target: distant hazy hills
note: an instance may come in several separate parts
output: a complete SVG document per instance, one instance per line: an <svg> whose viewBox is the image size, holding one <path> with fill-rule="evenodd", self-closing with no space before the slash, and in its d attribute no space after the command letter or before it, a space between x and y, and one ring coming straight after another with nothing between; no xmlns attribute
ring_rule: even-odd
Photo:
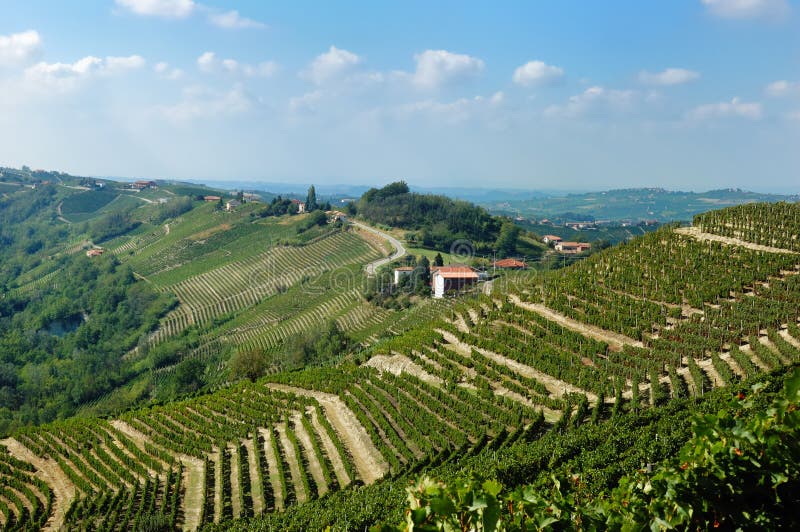
<svg viewBox="0 0 800 532"><path fill-rule="evenodd" d="M539 221L545 218L562 221L627 220L688 221L696 214L715 209L754 202L777 202L782 201L797 202L800 196L756 193L735 189L724 189L705 192L693 192L671 191L659 188L635 188L545 197L531 197L520 199L478 202L492 213L516 216Z"/></svg>

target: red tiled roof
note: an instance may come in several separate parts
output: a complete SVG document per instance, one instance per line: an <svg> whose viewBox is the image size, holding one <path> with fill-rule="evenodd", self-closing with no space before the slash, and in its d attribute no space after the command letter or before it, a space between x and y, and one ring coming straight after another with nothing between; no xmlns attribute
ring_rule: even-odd
<svg viewBox="0 0 800 532"><path fill-rule="evenodd" d="M402 267L399 267L395 268L395 271L413 271L414 269L414 267L406 266Z"/></svg>
<svg viewBox="0 0 800 532"><path fill-rule="evenodd" d="M494 263L495 267L504 268L525 268L527 263L514 259L509 258L505 259L499 260Z"/></svg>
<svg viewBox="0 0 800 532"><path fill-rule="evenodd" d="M552 241L555 240L562 240L561 237L560 237L553 235L544 235L543 239L544 238Z"/></svg>
<svg viewBox="0 0 800 532"><path fill-rule="evenodd" d="M431 268L432 272L440 271L441 272L475 272L471 267L464 265L449 265L447 266L435 266Z"/></svg>
<svg viewBox="0 0 800 532"><path fill-rule="evenodd" d="M478 274L473 271L447 271L438 270L434 274L446 279L478 279Z"/></svg>
<svg viewBox="0 0 800 532"><path fill-rule="evenodd" d="M571 242L563 242L562 240L561 245L563 247L587 247L587 248L591 247L591 245L587 243Z"/></svg>

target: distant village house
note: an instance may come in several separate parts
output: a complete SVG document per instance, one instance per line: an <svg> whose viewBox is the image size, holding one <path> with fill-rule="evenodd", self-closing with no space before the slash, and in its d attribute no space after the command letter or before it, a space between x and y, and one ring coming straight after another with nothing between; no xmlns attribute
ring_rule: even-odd
<svg viewBox="0 0 800 532"><path fill-rule="evenodd" d="M301 214L305 212L306 208L306 207L305 203L297 199L290 199L293 204L297 205L298 209L297 213Z"/></svg>
<svg viewBox="0 0 800 532"><path fill-rule="evenodd" d="M570 242L560 242L555 245L556 250L566 254L578 254L587 251L591 248L591 244L586 243Z"/></svg>
<svg viewBox="0 0 800 532"><path fill-rule="evenodd" d="M242 204L239 200L233 199L226 202L225 207L226 211L231 212L233 211Z"/></svg>
<svg viewBox="0 0 800 532"><path fill-rule="evenodd" d="M208 196L203 196L203 200L207 202L218 202L222 199L221 198L220 196L210 195L206 195Z"/></svg>
<svg viewBox="0 0 800 532"><path fill-rule="evenodd" d="M554 235L545 235L542 239L543 242L547 244L552 243L558 243L562 241L563 240L559 237Z"/></svg>
<svg viewBox="0 0 800 532"><path fill-rule="evenodd" d="M103 255L104 251L104 249L100 248L94 248L87 251L86 252L86 256L89 257L97 257Z"/></svg>
<svg viewBox="0 0 800 532"><path fill-rule="evenodd" d="M130 186L134 189L138 190L153 189L157 188L157 184L153 181L140 180L135 182Z"/></svg>

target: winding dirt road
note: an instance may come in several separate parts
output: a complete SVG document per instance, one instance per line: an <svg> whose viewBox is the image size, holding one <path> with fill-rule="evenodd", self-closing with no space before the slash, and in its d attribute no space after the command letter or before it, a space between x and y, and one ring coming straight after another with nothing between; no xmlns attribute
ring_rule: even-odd
<svg viewBox="0 0 800 532"><path fill-rule="evenodd" d="M371 233L381 236L390 242L395 248L395 252L388 257L374 261L365 265L365 270L369 276L374 276L377 269L382 266L400 258L406 254L406 250L400 241L389 234L359 222L354 221L350 221L351 224Z"/></svg>

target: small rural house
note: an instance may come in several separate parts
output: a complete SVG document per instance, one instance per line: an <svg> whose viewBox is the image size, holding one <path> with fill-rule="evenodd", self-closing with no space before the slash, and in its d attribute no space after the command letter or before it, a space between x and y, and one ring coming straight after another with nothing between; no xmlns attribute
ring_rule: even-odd
<svg viewBox="0 0 800 532"><path fill-rule="evenodd" d="M410 266L405 266L403 267L399 267L394 269L394 284L397 285L399 284L401 278L412 275L414 268Z"/></svg>
<svg viewBox="0 0 800 532"><path fill-rule="evenodd" d="M301 214L305 212L306 208L306 204L303 202L297 199L290 199L293 204L297 205L298 209L297 213Z"/></svg>
<svg viewBox="0 0 800 532"><path fill-rule="evenodd" d="M131 185L133 189L142 190L152 188L154 189L157 188L157 184L153 181L145 180L138 180Z"/></svg>
<svg viewBox="0 0 800 532"><path fill-rule="evenodd" d="M555 245L556 250L566 254L578 254L586 251L591 248L591 244L586 243L570 242L560 242Z"/></svg>
<svg viewBox="0 0 800 532"><path fill-rule="evenodd" d="M86 256L89 257L97 257L103 255L104 251L102 248L94 248L86 251Z"/></svg>
<svg viewBox="0 0 800 532"><path fill-rule="evenodd" d="M554 235L545 235L542 239L543 242L547 244L551 243L557 243L562 241L563 240L559 237Z"/></svg>
<svg viewBox="0 0 800 532"><path fill-rule="evenodd" d="M464 289L477 283L479 276L473 269L467 266L443 266L432 269L432 287L435 298L442 298L447 292Z"/></svg>
<svg viewBox="0 0 800 532"><path fill-rule="evenodd" d="M242 204L239 200L233 199L226 202L225 207L226 211L231 212L233 211Z"/></svg>
<svg viewBox="0 0 800 532"><path fill-rule="evenodd" d="M207 202L217 202L221 200L221 196L209 195L205 195L207 196L203 196L203 200Z"/></svg>
<svg viewBox="0 0 800 532"><path fill-rule="evenodd" d="M526 269L527 267L526 263L512 258L508 258L500 260L494 262L494 267L500 269L519 270Z"/></svg>

